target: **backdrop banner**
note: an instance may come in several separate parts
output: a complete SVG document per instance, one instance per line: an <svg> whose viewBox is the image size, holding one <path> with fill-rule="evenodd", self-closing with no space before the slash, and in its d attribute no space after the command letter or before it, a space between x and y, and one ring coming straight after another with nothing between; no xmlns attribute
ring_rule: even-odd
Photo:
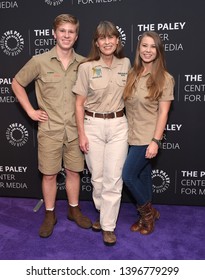
<svg viewBox="0 0 205 280"><path fill-rule="evenodd" d="M0 139L0 196L11 197L42 198L41 187L41 175L38 170L37 149L37 124L30 119L20 106L12 91L11 86L12 79L21 67L33 56L50 50L56 43L53 37L52 25L54 18L60 13L72 13L80 19L80 32L78 41L75 47L77 53L87 56L90 48L93 33L100 20L109 20L114 22L119 30L126 54L133 64L137 42L142 33L149 30L158 32L163 40L168 70L175 78L175 99L172 105L169 118L164 135L162 148L158 156L153 162L153 169L152 176L153 180L154 202L159 204L194 205L205 205L205 188L204 139L205 133L203 120L205 116L205 80L204 63L205 59L204 44L204 16L205 2L201 0L183 0L179 1L149 0L145 1L133 0L38 0L32 1L22 0L14 1L0 1ZM92 200L92 188L89 171L86 167L81 175L81 200ZM63 168L57 177L58 185L58 199L65 199L65 174ZM33 82L27 88L31 102L37 108L34 86ZM123 200L127 202L132 201L125 186L123 192Z"/></svg>

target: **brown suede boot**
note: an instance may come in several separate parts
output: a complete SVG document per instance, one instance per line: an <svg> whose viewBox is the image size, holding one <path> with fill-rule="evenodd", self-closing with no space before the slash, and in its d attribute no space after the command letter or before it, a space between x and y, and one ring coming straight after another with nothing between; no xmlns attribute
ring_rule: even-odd
<svg viewBox="0 0 205 280"><path fill-rule="evenodd" d="M140 212L141 218L139 232L144 235L152 233L154 229L155 225L155 220L160 218L160 213L154 208L153 208L151 203L146 203L146 204L138 208L139 212Z"/></svg>
<svg viewBox="0 0 205 280"><path fill-rule="evenodd" d="M103 229L103 238L104 244L108 246L112 246L115 245L117 238L116 240L116 236L114 232L115 231L104 231Z"/></svg>
<svg viewBox="0 0 205 280"><path fill-rule="evenodd" d="M76 224L82 228L87 229L91 228L92 227L92 223L90 219L82 214L80 209L79 206L77 206L73 207L69 205L68 214L68 219L72 221L76 222Z"/></svg>
<svg viewBox="0 0 205 280"><path fill-rule="evenodd" d="M45 212L45 217L43 222L39 230L39 236L45 238L49 237L52 233L55 225L57 222L56 216L55 215L55 211L51 211L47 210Z"/></svg>

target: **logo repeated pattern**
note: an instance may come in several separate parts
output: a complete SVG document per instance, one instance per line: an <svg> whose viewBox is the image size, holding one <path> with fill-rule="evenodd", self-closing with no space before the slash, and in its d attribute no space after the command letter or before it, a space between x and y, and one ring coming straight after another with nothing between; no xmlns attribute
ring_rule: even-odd
<svg viewBox="0 0 205 280"><path fill-rule="evenodd" d="M1 62L0 77L0 111L2 122L0 126L1 138L0 187L5 195L17 195L34 196L33 185L39 185L39 196L41 191L37 166L37 155L36 142L37 130L35 125L31 125L31 121L19 109L18 101L12 92L11 85L12 79L15 74L30 57L50 50L55 44L52 27L52 14L60 14L64 10L76 15L80 21L80 29L79 40L76 46L76 51L86 56L90 46L92 31L98 20L110 18L115 24L120 34L120 38L126 54L133 64L138 40L144 31L155 31L159 33L164 45L168 70L172 73L175 79L175 97L163 137L162 146L157 159L153 164L152 178L153 182L154 201L158 203L196 205L204 205L205 187L205 180L204 161L201 150L203 146L204 130L203 119L204 115L205 85L203 38L203 19L201 11L205 5L201 2L193 6L191 1L182 0L177 5L176 15L171 19L167 8L156 3L154 20L150 21L154 11L147 11L143 14L143 3L138 2L133 4L133 0L51 0L31 1L30 5L24 7L24 1L16 1L0 1L1 20L0 43L0 58ZM92 188L89 172L86 167L81 177L81 193L84 198L91 199ZM58 192L65 191L65 174L63 168L58 177ZM101 77L101 69L97 67L93 69L93 78ZM179 12L186 5L187 17ZM18 179L17 174L24 174L23 182ZM147 5L152 4L152 0L148 0ZM32 169L35 176L30 176ZM23 17L28 13L31 17ZM28 91L33 93L34 87ZM7 20L12 16L12 21ZM36 11L42 11L38 15ZM31 15L30 10L35 12ZM32 183L29 177L33 178Z"/></svg>

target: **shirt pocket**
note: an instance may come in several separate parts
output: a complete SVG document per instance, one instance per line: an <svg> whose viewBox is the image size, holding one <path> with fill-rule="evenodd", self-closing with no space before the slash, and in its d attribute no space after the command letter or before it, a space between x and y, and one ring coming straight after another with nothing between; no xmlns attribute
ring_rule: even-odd
<svg viewBox="0 0 205 280"><path fill-rule="evenodd" d="M97 100L101 100L102 97L108 86L108 82L109 82L108 80L102 77L101 78L97 78L93 79L90 80L90 86L89 84L90 89L89 94L90 96L95 97L96 102Z"/></svg>
<svg viewBox="0 0 205 280"><path fill-rule="evenodd" d="M147 111L145 112L150 112L154 114L154 113L158 111L158 102L159 104L158 100L153 100L149 98L146 98L150 95L149 94L146 84L142 84L140 87L139 93L138 96L139 100L139 104Z"/></svg>
<svg viewBox="0 0 205 280"><path fill-rule="evenodd" d="M61 87L62 78L61 76L57 76L45 75L40 77L41 84L42 94L44 97L52 97L56 96L58 91L59 91Z"/></svg>
<svg viewBox="0 0 205 280"><path fill-rule="evenodd" d="M151 101L147 98L149 93L147 88L146 84L142 83L143 84L140 84L137 86L137 90L136 90L139 101L145 103L149 102Z"/></svg>
<svg viewBox="0 0 205 280"><path fill-rule="evenodd" d="M125 75L117 75L116 80L116 84L120 87L125 87L127 80L127 74L123 74Z"/></svg>

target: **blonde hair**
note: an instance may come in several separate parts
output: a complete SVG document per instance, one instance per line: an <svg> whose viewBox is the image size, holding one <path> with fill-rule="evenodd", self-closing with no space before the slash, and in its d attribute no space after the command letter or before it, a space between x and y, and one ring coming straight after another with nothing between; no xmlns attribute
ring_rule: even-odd
<svg viewBox="0 0 205 280"><path fill-rule="evenodd" d="M77 35L79 33L79 29L80 25L79 20L74 16L70 14L61 14L59 15L54 19L53 26L54 31L56 31L57 28L61 25L65 23L72 23L70 24L76 25L76 31Z"/></svg>
<svg viewBox="0 0 205 280"><path fill-rule="evenodd" d="M142 39L147 36L152 38L154 41L156 49L156 54L157 52L156 58L153 62L151 73L150 77L148 78L147 83L148 95L145 97L152 100L156 100L160 98L163 92L163 89L165 81L165 76L167 72L166 67L164 52L164 47L162 42L159 36L156 32L150 31L143 33L138 42L134 64L134 65L129 72L126 85L125 87L123 96L125 100L129 97L130 97L135 86L136 81L139 79L144 69L142 62L142 59L141 59L139 50L141 45Z"/></svg>

